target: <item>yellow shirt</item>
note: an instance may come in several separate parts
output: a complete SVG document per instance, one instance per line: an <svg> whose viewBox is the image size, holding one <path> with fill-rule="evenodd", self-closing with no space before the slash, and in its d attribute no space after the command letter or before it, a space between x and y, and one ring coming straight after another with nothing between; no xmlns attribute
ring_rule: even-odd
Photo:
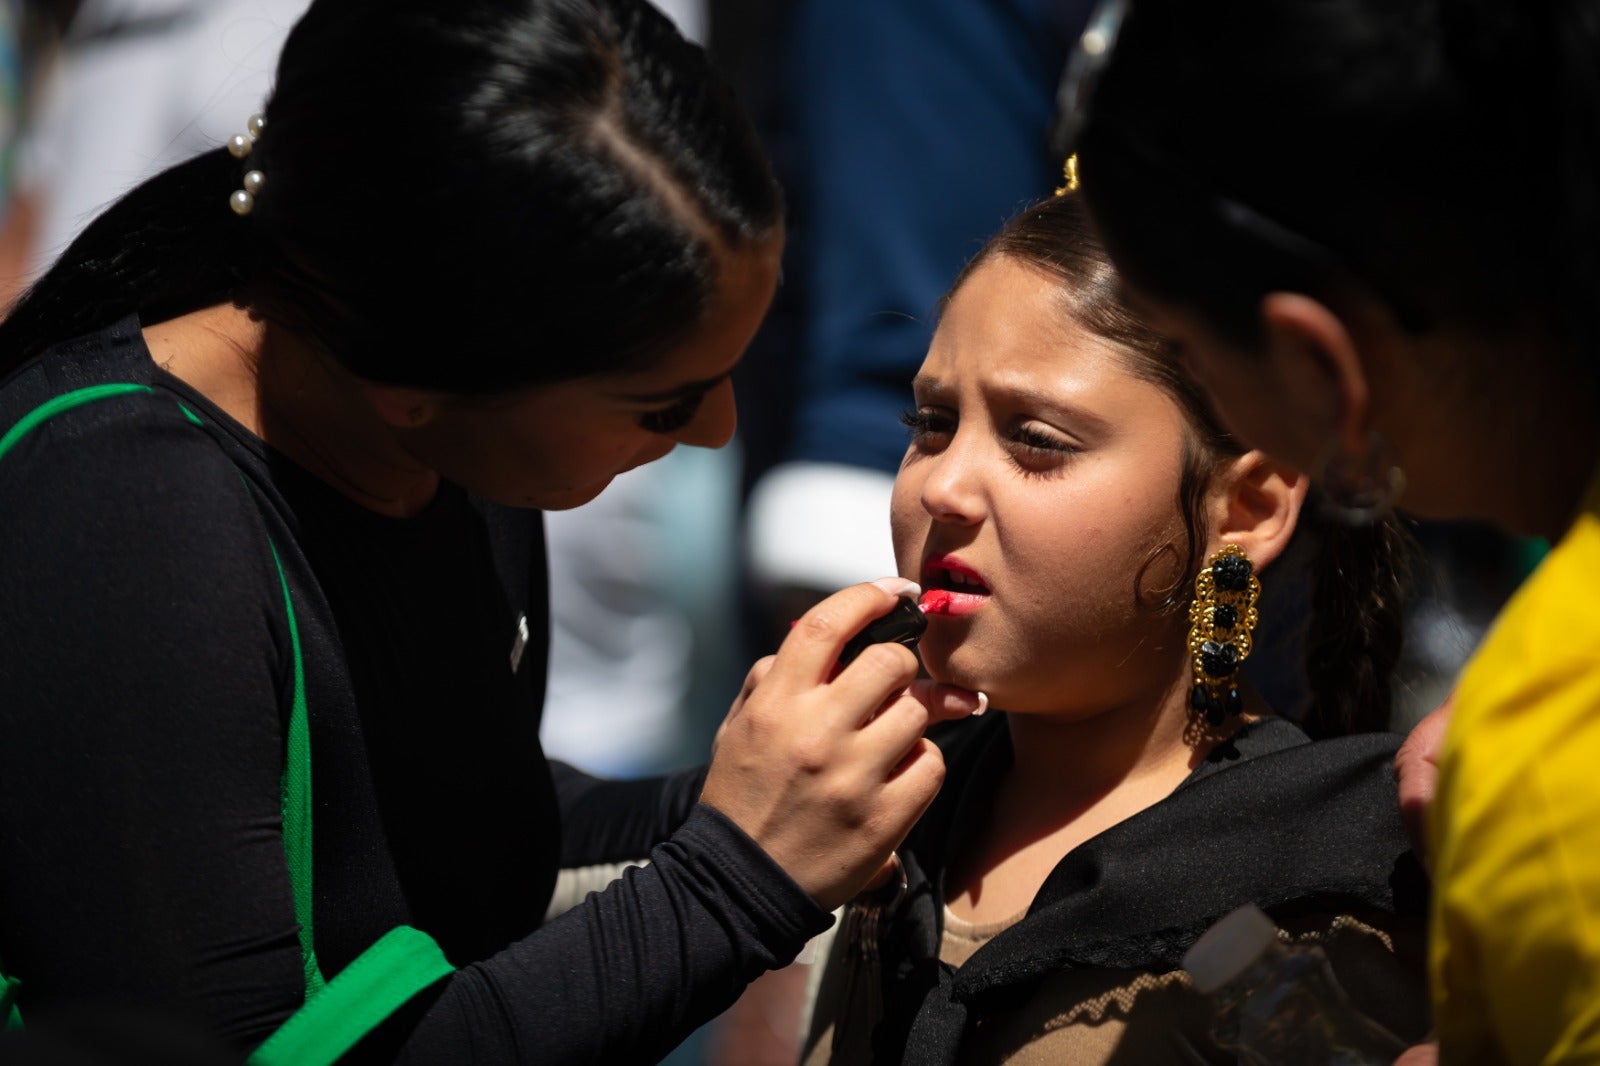
<svg viewBox="0 0 1600 1066"><path fill-rule="evenodd" d="M1512 600L1463 674L1442 756L1431 828L1436 860L1431 967L1442 1064L1600 1064L1600 483L1597 478L1576 523Z"/></svg>

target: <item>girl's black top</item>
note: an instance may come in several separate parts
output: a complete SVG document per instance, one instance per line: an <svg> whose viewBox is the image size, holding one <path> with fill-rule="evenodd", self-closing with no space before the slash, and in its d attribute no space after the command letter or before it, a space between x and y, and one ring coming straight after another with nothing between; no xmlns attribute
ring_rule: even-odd
<svg viewBox="0 0 1600 1066"><path fill-rule="evenodd" d="M1003 714L942 725L934 732L949 769L941 792L900 849L908 888L895 913L879 923L883 1017L871 1038L874 1062L929 1066L967 1061L974 1035L1026 1002L1040 982L1067 971L1164 974L1181 968L1184 953L1206 929L1235 908L1253 902L1286 927L1314 917L1368 919L1381 929L1421 929L1428 913L1429 884L1401 822L1393 760L1402 737L1385 732L1314 741L1285 719L1267 717L1244 726L1212 750L1172 795L1077 846L1054 866L1022 919L989 940L958 969L939 960L947 878L951 863L982 829L997 785L1012 766L1010 735ZM1396 960L1383 986L1349 990L1359 1007L1396 1032L1419 1042L1428 1028L1422 954ZM1193 1048L1172 1047L1173 1061L1204 1061ZM1177 1033L1182 1019L1167 1019Z"/></svg>
<svg viewBox="0 0 1600 1066"><path fill-rule="evenodd" d="M315 945L329 978L390 928L409 923L432 934L458 969L363 1043L366 1061L512 1063L651 1061L731 1002L754 975L786 962L831 919L736 826L697 800L702 774L628 783L599 781L545 759L537 740L547 656L546 575L540 514L490 505L447 483L423 514L395 520L368 511L283 457L153 362L133 316L97 333L58 346L0 386L0 434L45 400L85 385L136 381L154 389L81 406L40 426L0 461L0 963L22 981L25 1018L101 1002L174 1016L246 1049L266 1037L303 1002L302 961L281 832L280 789L294 662L275 549L292 597L303 654L313 753ZM541 924L558 868L645 857L651 861L556 920Z"/></svg>

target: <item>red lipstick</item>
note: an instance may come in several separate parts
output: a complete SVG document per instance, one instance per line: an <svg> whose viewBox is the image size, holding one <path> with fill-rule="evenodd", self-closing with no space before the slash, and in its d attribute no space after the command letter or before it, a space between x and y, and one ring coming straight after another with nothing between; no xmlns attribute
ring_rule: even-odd
<svg viewBox="0 0 1600 1066"><path fill-rule="evenodd" d="M977 571L954 556L945 555L930 558L924 564L921 582L926 590L920 602L922 609L931 616L960 617L971 613L990 601L991 592Z"/></svg>

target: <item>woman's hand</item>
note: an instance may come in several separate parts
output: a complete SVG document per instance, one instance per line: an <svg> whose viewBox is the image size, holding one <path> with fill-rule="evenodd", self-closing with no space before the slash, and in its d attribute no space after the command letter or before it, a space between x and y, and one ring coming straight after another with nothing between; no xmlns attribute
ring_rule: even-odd
<svg viewBox="0 0 1600 1066"><path fill-rule="evenodd" d="M977 694L916 679L918 665L914 653L896 644L872 644L843 671L836 664L845 642L869 622L891 610L898 595L916 595L916 585L901 579L883 579L842 590L811 609L798 621L776 655L756 664L718 733L712 761L701 799L737 823L826 910L847 902L876 874L934 797L945 776L942 755L922 734L936 720L964 717L980 708Z"/></svg>
<svg viewBox="0 0 1600 1066"><path fill-rule="evenodd" d="M1407 1050L1394 1062L1393 1066L1437 1066L1438 1060L1438 1044L1434 1042L1415 1046Z"/></svg>
<svg viewBox="0 0 1600 1066"><path fill-rule="evenodd" d="M1395 764L1398 780L1400 809L1415 851L1429 865L1427 851L1427 819L1437 784L1438 762L1453 707L1454 697L1453 691L1440 706L1419 721L1397 751Z"/></svg>

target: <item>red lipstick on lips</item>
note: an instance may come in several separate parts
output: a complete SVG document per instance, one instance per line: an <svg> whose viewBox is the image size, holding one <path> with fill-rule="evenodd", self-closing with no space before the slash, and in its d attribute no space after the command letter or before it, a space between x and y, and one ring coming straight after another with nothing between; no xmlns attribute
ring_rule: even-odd
<svg viewBox="0 0 1600 1066"><path fill-rule="evenodd" d="M939 556L928 559L924 566L922 583L926 591L919 602L924 612L931 616L960 617L971 613L987 603L990 597L990 591L976 571L953 556Z"/></svg>

